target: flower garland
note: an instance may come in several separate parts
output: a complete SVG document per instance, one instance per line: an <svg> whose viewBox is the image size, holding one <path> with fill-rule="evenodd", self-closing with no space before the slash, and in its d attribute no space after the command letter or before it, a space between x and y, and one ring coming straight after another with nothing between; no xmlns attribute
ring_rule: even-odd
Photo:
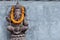
<svg viewBox="0 0 60 40"><path fill-rule="evenodd" d="M22 10L21 17L17 20L15 20L14 17L14 6L12 6L11 13L10 12L10 17L11 21L15 24L19 24L23 22L24 18L24 13L25 11L23 6L21 9Z"/></svg>

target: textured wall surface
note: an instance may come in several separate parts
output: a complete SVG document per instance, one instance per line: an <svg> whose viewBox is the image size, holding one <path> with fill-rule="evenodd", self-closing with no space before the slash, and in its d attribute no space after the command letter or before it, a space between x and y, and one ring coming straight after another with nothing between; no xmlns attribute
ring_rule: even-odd
<svg viewBox="0 0 60 40"><path fill-rule="evenodd" d="M26 33L26 40L60 40L60 2L30 2L32 1L28 2L29 1L25 2L27 1L24 2L20 1L20 4L26 7L27 19L29 20L27 20L29 24L29 28L27 32ZM0 2L0 40L9 40L10 35L9 37L10 34L7 30L7 23L5 18L8 14L10 10L11 6L11 5L15 5L17 3L15 2L8 2L4 1L6 2Z"/></svg>
<svg viewBox="0 0 60 40"><path fill-rule="evenodd" d="M21 1L60 1L60 0L18 0ZM4 1L17 1L15 0L3 0ZM0 1L3 1L1 0Z"/></svg>

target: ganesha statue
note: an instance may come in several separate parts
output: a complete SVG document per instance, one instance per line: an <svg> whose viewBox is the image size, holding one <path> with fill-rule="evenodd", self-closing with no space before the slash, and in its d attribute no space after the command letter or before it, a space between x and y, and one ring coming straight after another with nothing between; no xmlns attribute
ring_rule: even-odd
<svg viewBox="0 0 60 40"><path fill-rule="evenodd" d="M8 20L8 27L7 28L8 30L11 34L11 39L9 40L26 40L24 38L26 30L27 32L28 27L28 23L26 19L26 11L25 7L21 5L17 2L17 4L16 5L12 5L11 9L7 17L6 18L7 22Z"/></svg>

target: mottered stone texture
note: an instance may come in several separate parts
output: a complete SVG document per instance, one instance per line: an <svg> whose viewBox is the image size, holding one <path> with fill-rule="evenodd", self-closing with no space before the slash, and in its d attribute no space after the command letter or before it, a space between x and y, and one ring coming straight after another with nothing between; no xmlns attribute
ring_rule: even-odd
<svg viewBox="0 0 60 40"><path fill-rule="evenodd" d="M26 9L27 19L29 26L28 25L29 28L26 32L26 40L60 40L60 2L42 2L38 1L40 2L36 1L38 2L34 1L36 2L29 1L31 2L27 1L20 1L19 3L24 6L25 6ZM11 5L15 5L16 3L17 2L13 1L8 2L10 1L6 2L8 1L2 1L4 2L0 2L0 40L9 40L10 37L10 33L7 29L7 25L8 27L7 23L8 24L5 18L6 18L6 17L9 13L11 6Z"/></svg>

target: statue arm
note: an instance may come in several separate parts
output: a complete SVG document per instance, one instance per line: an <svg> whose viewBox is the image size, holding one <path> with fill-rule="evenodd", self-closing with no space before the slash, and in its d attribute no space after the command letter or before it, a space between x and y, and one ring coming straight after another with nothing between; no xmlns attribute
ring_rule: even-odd
<svg viewBox="0 0 60 40"><path fill-rule="evenodd" d="M25 11L24 15L25 17L23 23L24 26L28 26L27 17L26 12L26 8L24 6Z"/></svg>
<svg viewBox="0 0 60 40"><path fill-rule="evenodd" d="M10 22L11 22L10 18L10 14L9 13L6 18L7 21ZM10 13L12 11L8 12Z"/></svg>

